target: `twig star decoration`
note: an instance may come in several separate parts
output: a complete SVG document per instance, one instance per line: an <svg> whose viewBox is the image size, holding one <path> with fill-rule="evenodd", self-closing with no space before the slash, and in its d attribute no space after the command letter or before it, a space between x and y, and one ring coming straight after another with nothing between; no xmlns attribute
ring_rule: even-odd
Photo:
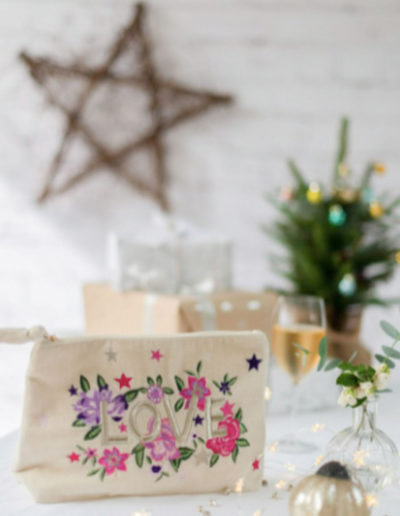
<svg viewBox="0 0 400 516"><path fill-rule="evenodd" d="M23 51L20 56L28 68L32 77L44 90L49 103L60 110L67 120L60 145L50 165L47 178L38 200L41 203L51 196L62 194L100 170L106 169L126 181L135 190L155 200L163 210L168 211L169 207L166 192L167 178L165 146L163 142L163 136L165 132L215 106L229 104L232 100L231 96L217 94L210 91L192 89L172 80L166 80L159 77L152 58L152 45L143 23L145 10L145 4L139 3L129 24L119 35L111 46L103 63L95 68L78 64L66 66L48 58L36 58ZM123 87L134 89L147 96L146 115L150 122L142 133L114 149L98 136L98 124L90 124L86 119L86 112L101 88L106 85L115 89ZM60 182L58 175L64 176L63 171L71 142L79 137L89 149L90 154L76 172ZM143 178L132 172L129 160L143 150L150 151L155 176ZM83 85L70 107L63 100L64 93L63 88L59 87L56 92L48 84L53 78L64 81L72 79L81 81ZM118 67L121 61L130 55L131 46L135 47L137 58L135 73L122 73ZM115 129L108 124L104 128L108 134ZM127 105L125 109L129 114L132 107ZM132 110L131 116L134 123L136 115Z"/></svg>

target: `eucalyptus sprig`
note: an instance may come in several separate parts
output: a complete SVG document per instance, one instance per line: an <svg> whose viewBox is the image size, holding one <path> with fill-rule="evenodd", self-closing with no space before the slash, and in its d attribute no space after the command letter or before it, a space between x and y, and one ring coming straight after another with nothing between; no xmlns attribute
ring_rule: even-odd
<svg viewBox="0 0 400 516"><path fill-rule="evenodd" d="M318 350L320 358L318 366L318 371L329 371L336 368L340 369L340 373L336 380L336 384L342 386L342 390L338 400L339 405L355 408L372 399L378 394L392 392L386 388L390 375L390 370L396 367L394 360L400 360L400 351L396 349L396 345L400 342L400 331L387 321L381 321L380 325L385 334L391 338L392 342L391 346L385 345L382 346L382 353L375 354L375 358L379 364L375 367L363 364L353 365L352 363L357 353L355 351L347 361L343 361L337 358L332 359L328 363L328 343L326 337L321 339Z"/></svg>

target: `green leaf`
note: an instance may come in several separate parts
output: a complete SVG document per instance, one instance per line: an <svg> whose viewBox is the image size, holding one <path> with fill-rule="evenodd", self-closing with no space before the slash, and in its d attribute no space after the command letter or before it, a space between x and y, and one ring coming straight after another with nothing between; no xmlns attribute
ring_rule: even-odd
<svg viewBox="0 0 400 516"><path fill-rule="evenodd" d="M106 472L105 468L103 468L100 474L100 480L103 481L105 476Z"/></svg>
<svg viewBox="0 0 400 516"><path fill-rule="evenodd" d="M91 462L92 462L92 466L94 466L95 465L97 461L96 457L93 456Z"/></svg>
<svg viewBox="0 0 400 516"><path fill-rule="evenodd" d="M400 359L400 352L397 350L388 346L383 345L382 348L385 354L391 358L398 359Z"/></svg>
<svg viewBox="0 0 400 516"><path fill-rule="evenodd" d="M147 381L148 385L154 385L155 382L154 381L151 377L147 377Z"/></svg>
<svg viewBox="0 0 400 516"><path fill-rule="evenodd" d="M226 373L223 378L223 381L226 382L228 381L228 373Z"/></svg>
<svg viewBox="0 0 400 516"><path fill-rule="evenodd" d="M217 382L213 380L213 384L219 389L220 389L220 384Z"/></svg>
<svg viewBox="0 0 400 516"><path fill-rule="evenodd" d="M327 358L328 352L328 344L326 336L321 339L318 349L320 359L317 370L320 371L324 366Z"/></svg>
<svg viewBox="0 0 400 516"><path fill-rule="evenodd" d="M151 465L152 463L152 459L148 456L145 457L145 458L147 462L147 463Z"/></svg>
<svg viewBox="0 0 400 516"><path fill-rule="evenodd" d="M92 470L89 472L88 472L87 476L92 476L96 474L100 471L100 468L97 469L93 470Z"/></svg>
<svg viewBox="0 0 400 516"><path fill-rule="evenodd" d="M137 396L139 391L137 389L133 389L126 392L124 396L127 403L131 402L136 399Z"/></svg>
<svg viewBox="0 0 400 516"><path fill-rule="evenodd" d="M145 394L147 393L147 388L143 387L142 387L138 389L139 392Z"/></svg>
<svg viewBox="0 0 400 516"><path fill-rule="evenodd" d="M341 362L341 359L335 358L336 359L332 359L325 367L324 371L329 371L337 367L338 367Z"/></svg>
<svg viewBox="0 0 400 516"><path fill-rule="evenodd" d="M390 389L384 389L380 390L375 391L380 394L383 393L389 393L394 392Z"/></svg>
<svg viewBox="0 0 400 516"><path fill-rule="evenodd" d="M392 325L388 322L383 320L379 323L383 331L389 336L397 340L400 340L400 332Z"/></svg>
<svg viewBox="0 0 400 516"><path fill-rule="evenodd" d="M235 464L239 451L239 449L237 445L236 445L231 455L232 460Z"/></svg>
<svg viewBox="0 0 400 516"><path fill-rule="evenodd" d="M86 426L86 424L83 420L79 419L77 419L73 422L72 426L75 427L82 427Z"/></svg>
<svg viewBox="0 0 400 516"><path fill-rule="evenodd" d="M175 381L178 391L182 391L180 390L184 389L185 385L183 381L180 377L176 376L175 377Z"/></svg>
<svg viewBox="0 0 400 516"><path fill-rule="evenodd" d="M375 357L378 362L382 363L386 363L389 368L391 369L395 368L395 363L387 357L380 354L375 354Z"/></svg>
<svg viewBox="0 0 400 516"><path fill-rule="evenodd" d="M190 370L185 370L185 373L189 375L189 376L193 376L195 377L196 375L197 374Z"/></svg>
<svg viewBox="0 0 400 516"><path fill-rule="evenodd" d="M168 395L172 395L174 393L173 389L172 389L169 387L163 387L163 392Z"/></svg>
<svg viewBox="0 0 400 516"><path fill-rule="evenodd" d="M239 409L236 413L234 417L236 419L240 422L241 422L243 413L242 414L242 410L240 407Z"/></svg>
<svg viewBox="0 0 400 516"><path fill-rule="evenodd" d="M157 386L158 385L162 385L162 376L160 375L158 375L156 379Z"/></svg>
<svg viewBox="0 0 400 516"><path fill-rule="evenodd" d="M132 449L131 454L135 454L145 449L143 445L140 443L139 443Z"/></svg>
<svg viewBox="0 0 400 516"><path fill-rule="evenodd" d="M344 372L346 373L342 373L337 379L335 384L350 387L356 386L360 383L358 379L354 374L348 373Z"/></svg>
<svg viewBox="0 0 400 516"><path fill-rule="evenodd" d="M230 387L235 384L237 380L237 376L232 378L228 381L228 384Z"/></svg>
<svg viewBox="0 0 400 516"><path fill-rule="evenodd" d="M174 406L175 413L181 410L184 404L184 400L185 399L181 398L177 400Z"/></svg>
<svg viewBox="0 0 400 516"><path fill-rule="evenodd" d="M338 367L342 370L345 371L354 371L358 368L357 367L352 365L351 363L347 362L341 362Z"/></svg>
<svg viewBox="0 0 400 516"><path fill-rule="evenodd" d="M186 460L190 458L193 454L195 450L187 447L179 447L179 451L181 456L180 458L183 460Z"/></svg>
<svg viewBox="0 0 400 516"><path fill-rule="evenodd" d="M77 449L78 449L83 452L86 452L86 449L83 447L79 445L77 445Z"/></svg>
<svg viewBox="0 0 400 516"><path fill-rule="evenodd" d="M82 464L84 465L88 462L89 458L89 456L87 456L83 459Z"/></svg>
<svg viewBox="0 0 400 516"><path fill-rule="evenodd" d="M132 451L131 454L134 454L136 463L140 468L142 467L144 462L145 450L144 446L139 443Z"/></svg>
<svg viewBox="0 0 400 516"><path fill-rule="evenodd" d="M196 368L197 373L199 376L201 371L202 365L202 361L199 361Z"/></svg>
<svg viewBox="0 0 400 516"><path fill-rule="evenodd" d="M359 399L356 404L352 406L352 408L356 408L364 403L367 399L367 397L362 397L364 398Z"/></svg>
<svg viewBox="0 0 400 516"><path fill-rule="evenodd" d="M203 444L205 444L205 442L203 438L199 437L198 436L198 440Z"/></svg>
<svg viewBox="0 0 400 516"><path fill-rule="evenodd" d="M84 437L84 440L91 440L97 437L101 432L101 426L99 425L92 427L86 434Z"/></svg>
<svg viewBox="0 0 400 516"><path fill-rule="evenodd" d="M174 459L176 460L171 460L169 461L171 465L175 472L178 472L181 463L181 459Z"/></svg>
<svg viewBox="0 0 400 516"><path fill-rule="evenodd" d="M236 445L240 447L246 447L250 446L250 444L247 439L243 438L240 438L236 440Z"/></svg>
<svg viewBox="0 0 400 516"><path fill-rule="evenodd" d="M100 389L106 387L107 384L106 383L104 379L101 375L98 375L97 378L97 384L99 388Z"/></svg>
<svg viewBox="0 0 400 516"><path fill-rule="evenodd" d="M216 464L219 459L219 454L215 453L211 456L209 466L212 467Z"/></svg>
<svg viewBox="0 0 400 516"><path fill-rule="evenodd" d="M82 391L86 393L87 392L90 390L90 384L86 377L82 375L80 377L80 384Z"/></svg>
<svg viewBox="0 0 400 516"><path fill-rule="evenodd" d="M240 422L240 434L243 434L247 432L247 428L244 424Z"/></svg>

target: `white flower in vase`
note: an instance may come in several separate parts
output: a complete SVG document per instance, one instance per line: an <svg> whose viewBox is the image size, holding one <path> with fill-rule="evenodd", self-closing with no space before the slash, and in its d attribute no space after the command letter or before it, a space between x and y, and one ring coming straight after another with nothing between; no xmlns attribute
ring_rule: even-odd
<svg viewBox="0 0 400 516"><path fill-rule="evenodd" d="M343 388L340 395L338 400L338 404L344 407L349 405L352 406L356 405L357 401L354 390L353 388Z"/></svg>
<svg viewBox="0 0 400 516"><path fill-rule="evenodd" d="M375 396L376 388L372 382L366 381L368 382L361 382L358 387L354 390L355 395L357 399L361 399L366 397L369 399L371 399Z"/></svg>
<svg viewBox="0 0 400 516"><path fill-rule="evenodd" d="M386 389L390 376L390 371L388 366L386 363L382 363L376 370L376 372L374 376L374 385L377 390L382 390Z"/></svg>

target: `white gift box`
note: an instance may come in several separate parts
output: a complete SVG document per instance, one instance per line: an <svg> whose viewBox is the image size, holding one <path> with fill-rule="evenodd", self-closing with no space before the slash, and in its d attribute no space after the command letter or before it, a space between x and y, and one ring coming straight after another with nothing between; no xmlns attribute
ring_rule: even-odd
<svg viewBox="0 0 400 516"><path fill-rule="evenodd" d="M150 227L149 235L136 237L113 233L109 236L108 249L109 280L115 289L121 291L136 290L172 294L178 293L189 294L217 292L230 290L232 285L232 242L228 239L219 235L206 232L201 232L180 224L165 224L164 227Z"/></svg>

